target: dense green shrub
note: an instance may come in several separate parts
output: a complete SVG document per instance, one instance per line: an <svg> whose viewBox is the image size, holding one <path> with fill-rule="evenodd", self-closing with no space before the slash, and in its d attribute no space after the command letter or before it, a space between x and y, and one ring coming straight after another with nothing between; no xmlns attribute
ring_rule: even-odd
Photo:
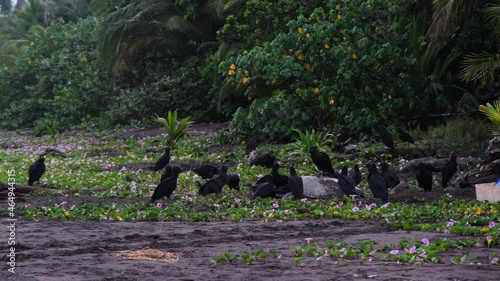
<svg viewBox="0 0 500 281"><path fill-rule="evenodd" d="M143 83L120 89L115 93L112 99L110 108L106 114L107 120L114 124L136 124L145 122L155 115L165 116L168 111L172 111L178 108L180 116L189 116L197 122L220 120L225 119L223 113L217 112L217 99L209 93L212 83L209 79L204 78L210 71L206 69L207 65L205 56L195 56L184 61L171 64L170 71L164 69L158 72L153 69L145 70L142 74ZM138 81L139 77L135 76L132 80ZM211 73L217 73L214 69Z"/></svg>
<svg viewBox="0 0 500 281"><path fill-rule="evenodd" d="M400 0L391 1L375 0L335 0L328 2L328 9L318 8L308 17L300 16L288 23L288 32L278 36L272 41L241 55L234 61L228 60L220 65L220 70L232 81L246 87L246 96L254 102L248 110L240 109L234 117L233 125L245 132L260 130L268 133L272 139L289 134L293 126L303 130L310 127L329 130L334 126L349 123L359 129L368 129L378 122L390 122L397 117L411 114L410 106L422 83L413 77L416 66L414 52L408 47L410 43L411 18L408 14L406 1Z"/></svg>
<svg viewBox="0 0 500 281"><path fill-rule="evenodd" d="M96 19L89 18L81 20L76 23L65 23L59 21L45 28L40 26L33 26L27 34L27 38L21 45L16 59L12 65L4 65L0 77L0 95L3 100L0 107L0 126L7 128L14 128L30 126L37 126L57 120L62 129L90 122L97 122L96 117L107 108L109 92L109 83L107 78L106 71L99 69L96 58L96 40L94 33L96 26Z"/></svg>

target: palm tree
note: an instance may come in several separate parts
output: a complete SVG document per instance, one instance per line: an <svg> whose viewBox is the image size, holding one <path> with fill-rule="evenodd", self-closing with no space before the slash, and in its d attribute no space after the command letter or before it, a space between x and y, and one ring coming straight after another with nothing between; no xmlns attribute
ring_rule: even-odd
<svg viewBox="0 0 500 281"><path fill-rule="evenodd" d="M463 80L467 82L475 82L479 81L484 86L488 80L492 80L499 76L500 72L500 4L490 5L482 10L485 16L485 20L488 22L490 27L497 37L496 53L492 52L484 51L480 53L472 53L465 56L461 66L462 68L460 74Z"/></svg>
<svg viewBox="0 0 500 281"><path fill-rule="evenodd" d="M56 18L63 18L65 22L72 21L87 17L89 13L89 8L88 1L72 0L18 0L9 15L5 17L0 17L0 62L8 62L15 58L20 46L25 42L25 35L29 29L35 26L46 27L50 25Z"/></svg>
<svg viewBox="0 0 500 281"><path fill-rule="evenodd" d="M101 56L105 62L109 64L111 69L111 82L113 86L122 71L130 67L129 63L132 56L139 51L148 48L160 48L174 57L185 57L193 53L197 42L204 40L204 34L194 25L184 18L183 12L179 7L175 5L175 1L155 0L134 0L134 1L110 14L103 23L101 29Z"/></svg>
<svg viewBox="0 0 500 281"><path fill-rule="evenodd" d="M433 21L427 32L427 38L431 41L441 40L466 20L478 18L478 12L484 15L482 24L489 26L497 38L496 46L483 45L486 50L470 53L464 56L461 66L460 77L466 82L480 82L484 86L488 80L493 79L497 77L500 69L500 0L476 0L472 1L462 0L433 0Z"/></svg>
<svg viewBox="0 0 500 281"><path fill-rule="evenodd" d="M428 37L432 38L447 34L451 30L459 24L465 19L477 14L477 10L484 7L489 3L494 3L499 1L497 0L432 0L433 8L433 21L427 32Z"/></svg>

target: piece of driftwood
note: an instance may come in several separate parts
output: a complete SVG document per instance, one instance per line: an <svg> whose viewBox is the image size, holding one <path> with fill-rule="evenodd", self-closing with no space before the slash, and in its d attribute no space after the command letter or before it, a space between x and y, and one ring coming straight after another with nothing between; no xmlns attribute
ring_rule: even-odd
<svg viewBox="0 0 500 281"><path fill-rule="evenodd" d="M253 150L250 154L248 158L248 162L250 166L254 165L258 166L259 165L264 167L271 168L276 160L276 157L273 151L261 151Z"/></svg>
<svg viewBox="0 0 500 281"><path fill-rule="evenodd" d="M46 149L45 154L52 154L57 157L66 158L67 158L67 154L64 152L56 148L51 147Z"/></svg>
<svg viewBox="0 0 500 281"><path fill-rule="evenodd" d="M402 148L396 148L393 150L380 150L373 152L373 156L385 154L390 154L394 157L403 158L408 160L421 158L428 157L436 155L436 149L432 148L425 148L413 147L415 148L409 147L406 147Z"/></svg>
<svg viewBox="0 0 500 281"><path fill-rule="evenodd" d="M416 170L418 165L422 163L429 165L434 168L436 172L440 172L443 168L446 162L450 159L448 158L425 157L423 158L414 159L405 164L397 173L407 178L410 177L415 176ZM457 158L457 163L460 171L467 170L469 165L472 163L483 163L483 160L479 158L467 157Z"/></svg>
<svg viewBox="0 0 500 281"><path fill-rule="evenodd" d="M500 177L499 175L491 174L486 175L477 177L476 178L474 174L470 174L465 177L456 183L455 185L460 187L463 188L470 188L468 187L474 188L476 184L487 183L492 182L496 182Z"/></svg>
<svg viewBox="0 0 500 281"><path fill-rule="evenodd" d="M24 185L17 183L13 185L15 187L14 191L16 194L19 193L30 193L34 191L41 190L47 190L46 185L44 184L37 185L31 186ZM4 191L8 191L11 186L9 185L11 184L1 182L0 185L0 192Z"/></svg>
<svg viewBox="0 0 500 281"><path fill-rule="evenodd" d="M41 190L56 193L64 192L66 194L73 194L78 193L87 195L96 192L101 192L107 190L107 188L102 188L80 189L72 189L62 190L58 189L48 188L46 184L40 184L31 186L24 185L17 183L13 186L15 187L14 192L16 196L20 194L26 194ZM9 183L0 182L0 192L8 192L10 187Z"/></svg>
<svg viewBox="0 0 500 281"><path fill-rule="evenodd" d="M15 202L20 202L25 201L25 194L21 193L17 193L19 194L15 194L14 201ZM6 200L12 197L6 192L0 192L0 200L6 199L4 200Z"/></svg>

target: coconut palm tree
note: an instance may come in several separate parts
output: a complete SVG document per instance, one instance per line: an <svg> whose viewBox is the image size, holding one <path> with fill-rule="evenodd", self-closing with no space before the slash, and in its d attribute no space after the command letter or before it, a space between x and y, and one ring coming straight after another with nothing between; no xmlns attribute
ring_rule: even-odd
<svg viewBox="0 0 500 281"><path fill-rule="evenodd" d="M477 14L477 11L490 3L498 3L498 0L432 0L433 8L433 21L427 32L428 37L434 38L443 35L447 35L449 31L454 29L452 28L461 23L465 19Z"/></svg>
<svg viewBox="0 0 500 281"><path fill-rule="evenodd" d="M480 53L472 53L465 56L460 74L463 80L467 82L475 82L479 81L483 86L489 81L498 77L500 73L500 4L495 5L491 5L483 9L484 17L487 22L488 22L491 29L497 36L496 52L492 52L484 51Z"/></svg>
<svg viewBox="0 0 500 281"><path fill-rule="evenodd" d="M497 78L500 68L500 0L476 0L472 1L462 0L433 0L433 21L427 32L427 38L431 41L440 40L450 34L462 23L466 20L480 18L482 12L483 18L482 24L489 26L489 29L493 31L497 38L496 46L483 45L487 50L471 53L464 56L461 66L460 77L466 82L480 82L484 86L488 80Z"/></svg>
<svg viewBox="0 0 500 281"><path fill-rule="evenodd" d="M102 24L101 29L101 56L105 62L109 64L111 69L111 81L113 85L122 71L128 68L131 56L148 48L160 47L173 56L187 56L194 52L194 43L203 40L203 35L200 30L184 18L183 12L179 7L175 5L175 1L153 0L134 0L127 5L109 14Z"/></svg>

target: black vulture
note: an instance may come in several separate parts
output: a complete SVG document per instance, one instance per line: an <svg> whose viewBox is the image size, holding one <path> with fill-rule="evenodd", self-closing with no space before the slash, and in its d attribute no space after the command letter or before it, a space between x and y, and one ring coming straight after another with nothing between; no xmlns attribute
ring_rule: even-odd
<svg viewBox="0 0 500 281"><path fill-rule="evenodd" d="M204 165L203 165L197 168L193 168L192 170L203 179L209 179L219 173L219 169L216 167L212 165L208 164Z"/></svg>
<svg viewBox="0 0 500 281"><path fill-rule="evenodd" d="M309 149L311 156L312 161L315 165L320 171L325 172L329 174L333 177L338 177L338 173L335 172L332 166L331 161L328 155L324 153L319 151L316 146L311 146Z"/></svg>
<svg viewBox="0 0 500 281"><path fill-rule="evenodd" d="M273 179L271 175L266 182L257 184L253 196L254 199L258 197L263 198L268 198L266 197L274 198L276 195L276 188L272 181L273 181Z"/></svg>
<svg viewBox="0 0 500 281"><path fill-rule="evenodd" d="M170 148L166 147L168 148L165 148L165 152L160 156L155 165L154 170L155 172L164 168L167 166L170 160Z"/></svg>
<svg viewBox="0 0 500 281"><path fill-rule="evenodd" d="M458 169L457 161L457 157L455 153L451 151L450 158L445 164L442 170L442 187L447 187L448 183L457 171Z"/></svg>
<svg viewBox="0 0 500 281"><path fill-rule="evenodd" d="M398 128L398 135L400 139L404 142L408 142L409 143L414 144L415 142L412 136L401 128Z"/></svg>
<svg viewBox="0 0 500 281"><path fill-rule="evenodd" d="M288 193L292 191L291 190L289 185L287 182L287 184L280 187L276 189L276 193L279 194L283 194L283 195Z"/></svg>
<svg viewBox="0 0 500 281"><path fill-rule="evenodd" d="M278 188L281 187L287 184L288 184L288 176L283 175L279 173L280 162L275 161L269 175L264 175L264 176L257 180L256 184L258 184L263 183L268 181L268 177L271 176L273 177L273 183L277 189Z"/></svg>
<svg viewBox="0 0 500 281"><path fill-rule="evenodd" d="M172 174L166 179L160 182L156 188L151 198L151 203L154 203L154 201L159 199L163 197L167 197L167 199L169 199L174 190L177 188L177 181L179 173L183 172L182 168L181 168L177 166L173 166L175 167L171 167L171 170Z"/></svg>
<svg viewBox="0 0 500 281"><path fill-rule="evenodd" d="M246 154L250 154L253 150L255 150L260 143L261 141L259 135L253 135L255 136L250 136L246 141L246 150L245 148Z"/></svg>
<svg viewBox="0 0 500 281"><path fill-rule="evenodd" d="M338 134L336 136L336 141L342 144L346 143L350 138L349 128L345 126L343 127L342 127Z"/></svg>
<svg viewBox="0 0 500 281"><path fill-rule="evenodd" d="M227 175L227 172L228 168L225 164L219 171L219 173L205 182L204 184L197 183L200 188L198 193L203 196L205 196L214 193L218 194L222 191L222 187L227 184L229 183L229 179Z"/></svg>
<svg viewBox="0 0 500 281"><path fill-rule="evenodd" d="M378 173L376 165L374 163L370 163L368 167L369 174L368 179L369 188L373 194L374 198L378 198L382 200L384 202L388 202L388 191L386 186L387 184L384 178L381 174Z"/></svg>
<svg viewBox="0 0 500 281"><path fill-rule="evenodd" d="M303 197L304 190L303 186L303 182L301 177L297 175L296 171L294 167L290 167L290 175L288 178L288 183L287 185L290 190L292 193L295 199L299 199Z"/></svg>
<svg viewBox="0 0 500 281"><path fill-rule="evenodd" d="M357 165L354 165L354 172L348 175L354 180L355 186L359 185L362 179L362 177L361 173L359 169L359 165L355 164Z"/></svg>
<svg viewBox="0 0 500 281"><path fill-rule="evenodd" d="M386 181L387 185L388 190L389 189L394 187L400 183L400 180L398 176L395 172L389 170L389 166L388 163L384 162L381 165L381 169L382 175Z"/></svg>
<svg viewBox="0 0 500 281"><path fill-rule="evenodd" d="M161 176L161 178L160 182L164 181L164 180L169 178L172 175L173 171L173 167L169 165L167 165L164 170L164 172Z"/></svg>
<svg viewBox="0 0 500 281"><path fill-rule="evenodd" d="M416 176L417 181L420 187L425 191L431 192L432 190L433 184L432 171L434 171L434 168L428 164L424 163L420 163L417 167Z"/></svg>
<svg viewBox="0 0 500 281"><path fill-rule="evenodd" d="M343 192L345 195L349 196L353 195L357 195L357 193L355 187L356 186L355 181L352 177L347 174L347 169L348 169L345 165L343 168L342 166L342 171L338 179L338 183L340 188Z"/></svg>
<svg viewBox="0 0 500 281"><path fill-rule="evenodd" d="M379 136L384 145L392 150L396 149L395 148L393 139L392 135L388 129L385 126L381 125L379 127Z"/></svg>
<svg viewBox="0 0 500 281"><path fill-rule="evenodd" d="M234 173L227 173L228 181L227 185L231 188L235 189L239 191L240 189L239 185L240 181L240 178L238 174Z"/></svg>
<svg viewBox="0 0 500 281"><path fill-rule="evenodd" d="M45 156L44 154L40 154L39 159L35 162L30 165L28 172L29 176L28 183L29 186L32 186L34 182L38 182L45 171L46 167L44 162L45 160Z"/></svg>

